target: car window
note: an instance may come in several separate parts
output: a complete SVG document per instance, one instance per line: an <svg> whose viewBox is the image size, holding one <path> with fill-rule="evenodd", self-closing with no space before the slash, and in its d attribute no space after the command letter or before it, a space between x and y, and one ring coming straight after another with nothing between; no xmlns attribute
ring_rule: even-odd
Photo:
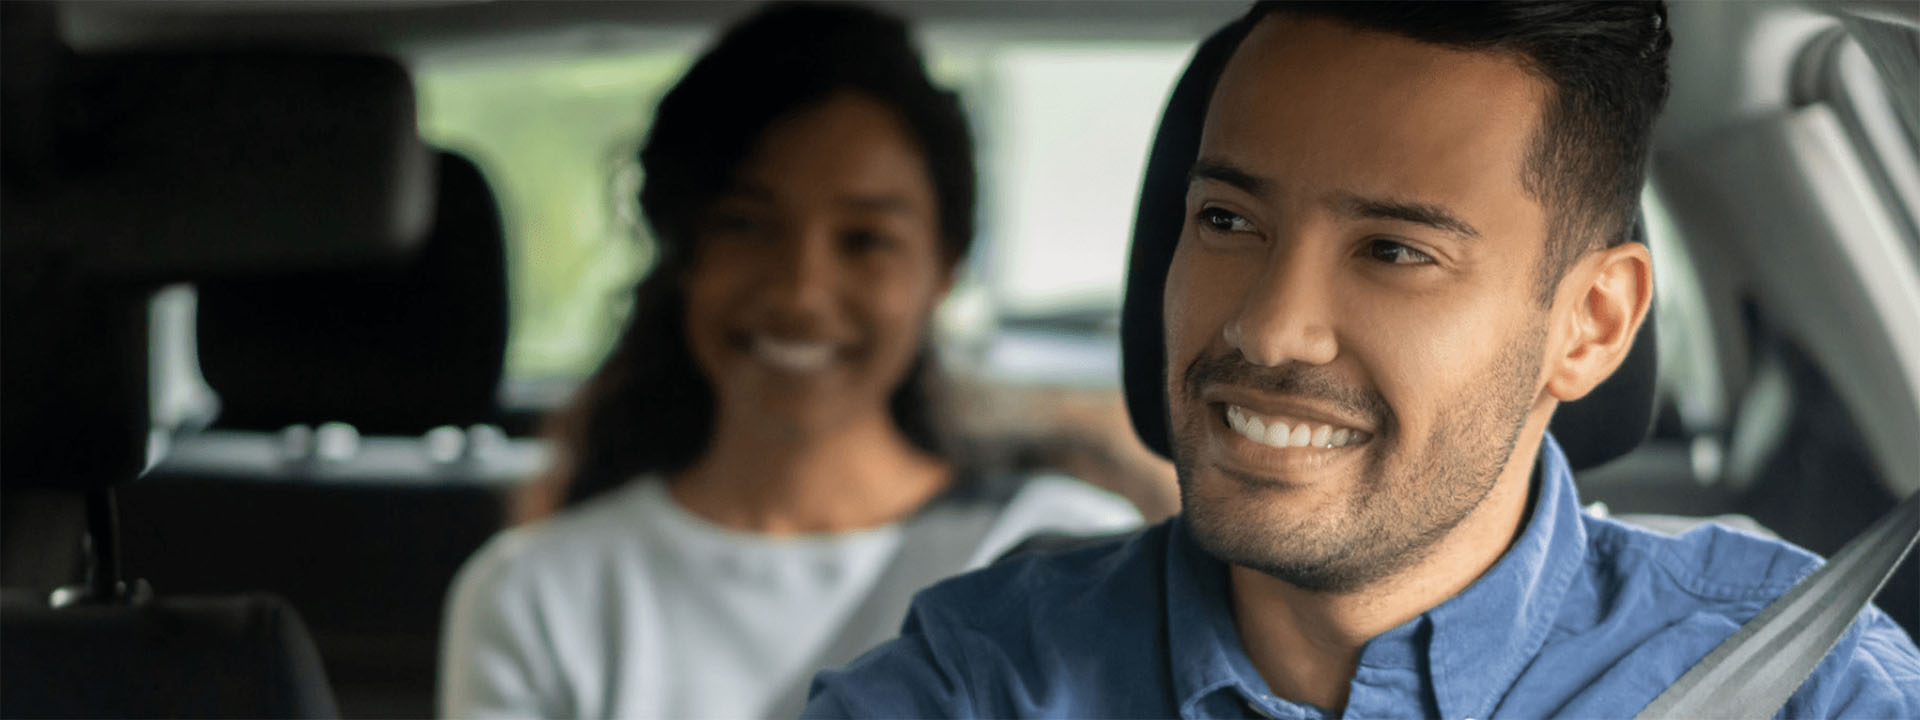
<svg viewBox="0 0 1920 720"><path fill-rule="evenodd" d="M1117 363L1110 343L1028 343L1011 348L993 345L1000 320L1032 321L1116 317L1133 206L1147 146L1167 90L1185 62L1192 43L1167 41L958 40L929 46L934 76L963 94L979 148L982 216L973 261L940 318L950 344L979 351L956 353L963 363L972 358L985 373L1117 386ZM500 201L508 236L511 323L503 398L511 406L535 408L557 404L571 385L596 367L618 330L629 290L651 263L651 241L633 200L641 179L634 155L659 96L683 73L692 51L672 50L449 59L416 66L422 136L431 143L469 155L485 169Z"/></svg>
<svg viewBox="0 0 1920 720"><path fill-rule="evenodd" d="M638 188L621 172L659 97L683 71L691 56L683 50L651 52L521 57L486 57L428 64L415 68L421 133L429 143L467 155L485 170L499 202L508 242L510 327L505 372L508 379L532 382L581 377L605 353L620 323L621 299L651 261L644 226L633 222L629 197L615 197L615 191Z"/></svg>

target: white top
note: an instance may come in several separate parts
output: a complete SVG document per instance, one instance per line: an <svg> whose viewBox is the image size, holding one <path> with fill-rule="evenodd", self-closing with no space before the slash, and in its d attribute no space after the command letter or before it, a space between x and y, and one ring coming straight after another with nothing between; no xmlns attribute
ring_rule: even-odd
<svg viewBox="0 0 1920 720"><path fill-rule="evenodd" d="M895 524L847 533L776 537L728 529L692 515L671 498L663 481L645 477L547 520L501 532L480 549L455 578L447 605L439 684L440 713L453 718L502 717L596 718L601 717L750 718L797 714L817 661L888 568L909 526ZM1142 521L1132 506L1116 496L1069 478L1042 475L1026 482L994 520L962 570L980 567L1032 535L1051 532L1092 534L1130 529ZM889 618L868 618L899 626L905 606L886 610Z"/></svg>

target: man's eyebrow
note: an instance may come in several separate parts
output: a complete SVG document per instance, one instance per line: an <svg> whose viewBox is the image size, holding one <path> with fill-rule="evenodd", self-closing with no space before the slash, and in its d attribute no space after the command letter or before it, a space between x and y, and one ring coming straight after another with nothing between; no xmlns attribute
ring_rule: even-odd
<svg viewBox="0 0 1920 720"><path fill-rule="evenodd" d="M1201 158L1195 162L1189 173L1188 180L1189 184L1202 180L1218 181L1256 196L1264 196L1272 183L1266 179L1252 174L1223 160L1212 158Z"/></svg>
<svg viewBox="0 0 1920 720"><path fill-rule="evenodd" d="M1441 205L1412 201L1368 197L1347 193L1338 193L1332 196L1329 204L1345 216L1356 219L1382 219L1417 224L1454 234L1463 238L1478 239L1481 233Z"/></svg>

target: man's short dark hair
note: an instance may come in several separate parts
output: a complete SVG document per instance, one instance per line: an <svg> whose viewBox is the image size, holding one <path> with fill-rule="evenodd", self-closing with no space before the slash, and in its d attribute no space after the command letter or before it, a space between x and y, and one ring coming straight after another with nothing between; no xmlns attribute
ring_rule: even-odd
<svg viewBox="0 0 1920 720"><path fill-rule="evenodd" d="M1511 54L1552 84L1553 90L1527 163L1522 183L1547 209L1551 219L1541 274L1541 298L1546 301L1573 262L1593 248L1615 246L1628 240L1636 216L1649 148L1651 127L1668 94L1668 54L1671 43L1664 2L1297 2L1268 0L1258 3L1248 15L1249 24L1270 14L1329 19L1357 29L1388 33L1423 42L1471 50Z"/></svg>

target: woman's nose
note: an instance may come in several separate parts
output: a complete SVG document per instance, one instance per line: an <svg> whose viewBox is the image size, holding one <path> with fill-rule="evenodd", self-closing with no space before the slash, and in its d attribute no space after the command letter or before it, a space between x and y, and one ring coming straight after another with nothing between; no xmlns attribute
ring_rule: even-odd
<svg viewBox="0 0 1920 720"><path fill-rule="evenodd" d="M786 230L776 242L780 252L774 253L768 272L768 289L779 306L789 311L823 310L829 306L839 279L839 270L832 251L831 239L825 231L803 227Z"/></svg>

